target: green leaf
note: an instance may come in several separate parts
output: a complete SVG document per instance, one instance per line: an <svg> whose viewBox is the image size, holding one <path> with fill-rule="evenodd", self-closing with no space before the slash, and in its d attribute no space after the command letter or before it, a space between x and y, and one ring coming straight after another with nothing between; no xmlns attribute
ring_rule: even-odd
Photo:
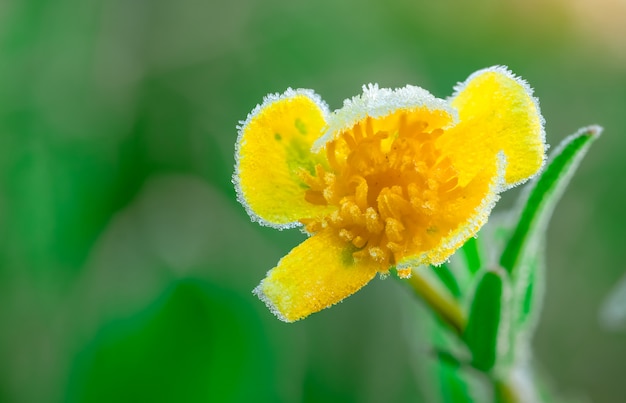
<svg viewBox="0 0 626 403"><path fill-rule="evenodd" d="M525 249L534 237L542 235L555 206L585 153L592 142L598 137L602 130L599 126L590 126L565 139L552 154L545 170L533 183L525 197L520 216L515 229L500 259L500 265L510 273L513 273L524 255Z"/></svg>
<svg viewBox="0 0 626 403"><path fill-rule="evenodd" d="M543 254L536 248L533 249L537 249L537 253L528 255L524 261L525 271L529 274L525 281L518 280L519 296L515 297L521 301L519 315L516 319L516 323L519 327L523 327L527 329L535 324L534 319L539 315L533 315L533 313L538 312L540 307L539 305L542 298L545 284L543 264Z"/></svg>
<svg viewBox="0 0 626 403"><path fill-rule="evenodd" d="M437 369L440 385L440 390L439 390L441 398L444 403L471 403L476 401L473 396L472 386L466 369L449 365L446 361L439 363Z"/></svg>
<svg viewBox="0 0 626 403"><path fill-rule="evenodd" d="M462 251L466 261L467 267L472 274L476 274L482 265L481 260L481 256L477 239L473 237L466 241L462 248Z"/></svg>
<svg viewBox="0 0 626 403"><path fill-rule="evenodd" d="M498 354L498 342L502 320L505 273L501 271L489 270L481 277L476 287L470 309L467 325L463 334L463 338L472 353L472 365L482 371L487 372L493 368L496 362Z"/></svg>
<svg viewBox="0 0 626 403"><path fill-rule="evenodd" d="M602 128L595 126L582 129L565 139L552 154L544 171L529 187L521 199L519 216L509 239L505 246L500 259L500 265L511 274L514 284L514 325L519 330L513 333L517 338L529 333L536 321L543 290L543 256L544 238L546 227L556 205L582 158L591 144L600 135Z"/></svg>
<svg viewBox="0 0 626 403"><path fill-rule="evenodd" d="M432 269L435 273L441 282L441 283L445 285L451 295L458 299L461 297L461 291L458 283L456 278L454 274L446 264L442 264L442 265L435 267L433 265Z"/></svg>
<svg viewBox="0 0 626 403"><path fill-rule="evenodd" d="M429 338L433 346L431 351L435 359L429 360L425 359L419 364L427 367L428 371L424 373L422 381L427 381L431 395L426 395L424 401L446 403L467 403L488 401L488 394L484 384L484 377L469 365L471 357L469 355L466 347L459 338L450 333L447 327L439 320L421 321L420 326L427 329L427 333L414 340L423 343Z"/></svg>

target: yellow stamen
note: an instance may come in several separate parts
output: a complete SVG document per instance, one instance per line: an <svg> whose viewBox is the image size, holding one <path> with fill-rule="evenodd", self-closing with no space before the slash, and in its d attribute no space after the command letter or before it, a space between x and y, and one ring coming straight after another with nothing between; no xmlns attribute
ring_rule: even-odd
<svg viewBox="0 0 626 403"><path fill-rule="evenodd" d="M333 228L341 239L357 248L353 255L357 259L371 259L386 269L415 249L428 246L431 242L427 239L435 232L450 229L437 227L433 222L433 216L454 193L458 183L456 171L447 158L443 158L435 140L444 133L440 127L431 127L426 113L406 110L401 110L381 118L367 117L326 144L326 153L330 170L326 170L320 165L316 166L315 175L303 175L303 179L309 188L305 195L308 202L336 207L332 213L324 217L310 217L302 220L310 234L327 227Z"/></svg>

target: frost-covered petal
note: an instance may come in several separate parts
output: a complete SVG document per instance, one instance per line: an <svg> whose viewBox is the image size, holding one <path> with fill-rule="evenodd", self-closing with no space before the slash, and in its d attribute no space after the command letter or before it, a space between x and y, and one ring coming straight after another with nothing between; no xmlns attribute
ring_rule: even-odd
<svg viewBox="0 0 626 403"><path fill-rule="evenodd" d="M532 90L525 81L515 76L504 67L498 66L478 71L471 75L465 82L458 85L455 93L450 99L451 105L458 110L459 122L455 127L449 129L440 139L440 146L446 155L450 156L458 170L461 184L469 182L478 171L482 168L484 161L490 161L501 150L506 154L507 166L505 178L507 187L512 187L527 180L538 172L544 164L546 147L543 121L537 100L533 96Z"/></svg>
<svg viewBox="0 0 626 403"><path fill-rule="evenodd" d="M254 291L268 306L279 319L288 322L296 321L339 302L364 286L373 278L379 269L379 265L368 259L356 261L353 255L355 248L344 242L333 231L323 231L311 237L295 248L279 262L277 266L268 272L267 276Z"/></svg>
<svg viewBox="0 0 626 403"><path fill-rule="evenodd" d="M399 255L397 267L399 271L425 264L439 265L443 263L485 224L491 211L499 197L499 193L503 188L506 163L504 154L501 152L494 158L490 164L483 164L483 168L468 184L453 191L449 200L443 202L439 211L434 214L429 227L424 233L415 233L413 248L406 251L403 256Z"/></svg>
<svg viewBox="0 0 626 403"><path fill-rule="evenodd" d="M456 121L456 112L446 101L435 97L426 90L420 87L409 85L396 89L380 88L375 83L363 87L363 93L350 99L345 100L343 107L329 115L328 126L324 135L314 143L314 150L318 149L328 142L336 138L342 133L369 117L379 120L389 115L398 114L404 111L417 111L421 110L427 113L432 124L436 127L448 127Z"/></svg>
<svg viewBox="0 0 626 403"><path fill-rule="evenodd" d="M297 219L318 214L322 208L306 201L304 196L307 187L303 179L303 172L313 173L317 164L324 163L323 155L310 152L313 142L321 136L326 125L328 109L319 96L309 90L294 90L288 89L284 94L267 96L262 105L256 107L240 125L236 153L236 167L233 179L239 200L246 208L251 218L261 224L279 228L292 227L298 225Z"/></svg>

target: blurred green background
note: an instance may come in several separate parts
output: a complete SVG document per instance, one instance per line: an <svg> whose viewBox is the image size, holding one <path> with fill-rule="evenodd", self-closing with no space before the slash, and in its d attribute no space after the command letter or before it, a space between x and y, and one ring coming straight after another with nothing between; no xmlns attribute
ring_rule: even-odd
<svg viewBox="0 0 626 403"><path fill-rule="evenodd" d="M252 224L235 198L230 180L237 124L266 94L292 87L313 88L335 109L371 81L389 87L418 84L442 98L452 93L452 86L480 68L503 63L530 82L541 102L549 143L553 145L585 124L600 123L607 130L588 155L555 213L548 237L548 286L544 313L534 343L536 356L559 392L600 402L622 402L626 393L626 335L605 330L598 321L598 311L606 295L626 270L626 159L626 5L618 0L495 1L375 1L179 0L4 0L0 5L0 402L409 402L434 402L425 370L431 358L426 342L427 314L394 280L376 281L338 306L291 325L281 323L250 293L267 271L304 236L296 230L279 232ZM519 189L505 195L497 209L511 207Z"/></svg>

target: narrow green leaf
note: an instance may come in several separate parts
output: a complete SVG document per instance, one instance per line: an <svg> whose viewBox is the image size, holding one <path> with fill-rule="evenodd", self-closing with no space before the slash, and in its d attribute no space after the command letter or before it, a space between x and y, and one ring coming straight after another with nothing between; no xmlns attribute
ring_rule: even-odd
<svg viewBox="0 0 626 403"><path fill-rule="evenodd" d="M468 371L465 369L449 365L445 362L440 362L438 366L438 372L440 392L441 399L443 403L471 403L476 402L472 388L472 385L467 374Z"/></svg>
<svg viewBox="0 0 626 403"><path fill-rule="evenodd" d="M482 265L480 252L477 238L472 237L466 241L462 248L463 254L465 258L467 266L470 272L474 274L480 269Z"/></svg>
<svg viewBox="0 0 626 403"><path fill-rule="evenodd" d="M461 291L458 283L454 274L446 264L443 264L437 267L432 267L432 269L436 274L439 279L446 287L452 296L454 296L457 300L461 295Z"/></svg>
<svg viewBox="0 0 626 403"><path fill-rule="evenodd" d="M496 362L498 351L498 341L502 319L504 286L504 278L506 274L501 271L490 270L485 272L476 287L470 309L467 325L463 334L463 338L472 353L472 365L482 371L486 372L492 369Z"/></svg>
<svg viewBox="0 0 626 403"><path fill-rule="evenodd" d="M467 403L488 401L488 397L482 383L484 379L479 373L469 366L470 360L467 350L459 338L453 336L440 321L430 321L428 326L424 321L420 325L426 327L431 326L428 330L428 337L426 335L415 341L422 343L429 338L433 346L432 352L434 360L423 360L429 369L428 376L432 378L427 381L431 394L425 396L424 401L444 403Z"/></svg>
<svg viewBox="0 0 626 403"><path fill-rule="evenodd" d="M514 272L519 262L523 258L524 250L534 237L542 234L555 206L573 174L592 141L598 137L602 130L600 126L591 126L580 130L575 134L568 137L562 142L552 154L545 170L535 181L524 198L523 207L515 229L501 256L500 265L510 273Z"/></svg>
<svg viewBox="0 0 626 403"><path fill-rule="evenodd" d="M453 368L457 368L461 367L463 363L459 359L456 355L449 351L442 349L435 348L433 353L441 364L445 364Z"/></svg>
<svg viewBox="0 0 626 403"><path fill-rule="evenodd" d="M595 125L584 129L564 139L552 154L544 171L529 187L521 199L518 219L500 258L500 265L511 274L513 282L513 325L516 329L511 334L513 346L524 344L517 339L527 337L533 331L539 311L544 287L543 259L544 237L547 224L557 203L585 153L591 144L603 130ZM516 349L510 351L515 354Z"/></svg>
<svg viewBox="0 0 626 403"><path fill-rule="evenodd" d="M543 262L539 253L535 254L537 255L531 256L524 260L527 267L528 276L526 280L526 285L520 290L522 303L519 321L521 325L526 325L531 317L531 313L536 310L536 305L541 298L544 289Z"/></svg>

